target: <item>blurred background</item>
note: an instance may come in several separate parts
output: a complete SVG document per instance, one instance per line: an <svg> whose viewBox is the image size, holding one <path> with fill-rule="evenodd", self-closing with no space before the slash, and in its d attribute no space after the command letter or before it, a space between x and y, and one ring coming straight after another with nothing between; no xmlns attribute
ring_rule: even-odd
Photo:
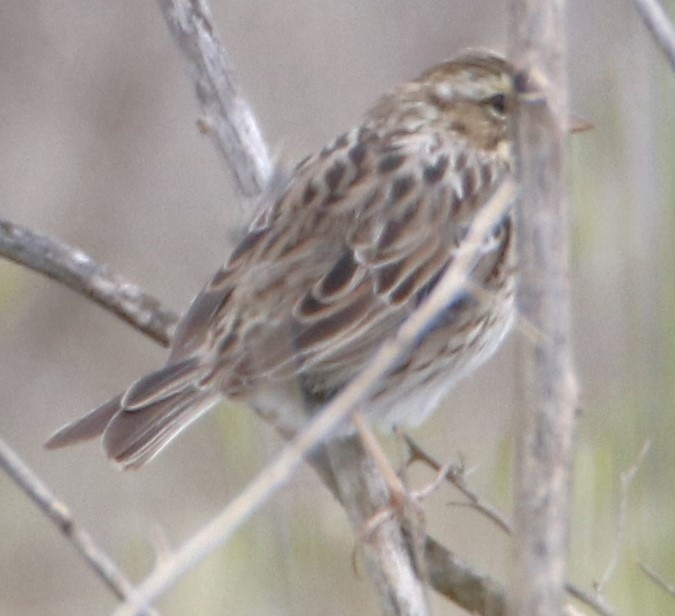
<svg viewBox="0 0 675 616"><path fill-rule="evenodd" d="M594 130L571 139L569 173L574 216L572 275L577 366L582 390L569 579L589 589L616 556L617 569L602 591L622 614L675 614L675 601L638 571L637 561L644 561L675 583L675 355L675 263L673 198L675 80L629 2L569 2L569 66L572 109L594 123ZM74 244L180 312L225 258L240 232L246 206L235 197L226 166L197 127L198 112L184 64L154 2L86 0L56 2L3 3L0 32L0 216ZM142 472L120 474L103 458L98 443L51 453L41 447L52 430L103 401L164 361L165 351L103 310L59 285L12 264L0 260L0 435L31 465L134 581L148 573L156 553L182 543L223 507L280 448L279 438L251 412L235 408L207 415ZM506 5L492 0L405 2L213 0L214 20L237 65L242 83L274 153L289 165L352 125L380 92L469 45L506 49ZM159 602L164 615L377 614L376 604L365 572L352 567L354 543L343 513L310 471L305 470L234 538ZM116 602L55 529L4 474L0 474L0 616L76 616L108 613ZM465 456L474 488L509 514L511 506L512 415L517 412L513 337L492 361L455 390L443 410L413 435L440 460ZM459 496L445 486L426 503L428 531L475 567L504 581L508 574L509 541L495 525L466 508L451 505ZM646 440L652 445L629 490L621 518L621 474L633 465ZM434 614L455 615L463 612L431 595ZM419 486L433 478L429 471L415 468L411 478ZM389 444L394 461L402 460L401 446Z"/></svg>

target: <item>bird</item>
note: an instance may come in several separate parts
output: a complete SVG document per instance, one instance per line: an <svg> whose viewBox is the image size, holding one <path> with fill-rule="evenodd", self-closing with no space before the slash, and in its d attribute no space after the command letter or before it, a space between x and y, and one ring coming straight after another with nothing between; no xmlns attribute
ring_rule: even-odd
<svg viewBox="0 0 675 616"><path fill-rule="evenodd" d="M513 117L517 104L513 65L496 52L471 48L384 93L356 125L313 154L303 159L279 186L266 192L245 234L227 260L200 291L178 323L166 365L134 382L125 392L57 431L45 444L52 449L101 436L105 454L122 469L137 469L150 460L196 418L223 399L241 401L289 430L297 429L350 383L387 338L394 334L431 292L451 264L477 213L488 206L503 183L514 181ZM384 432L419 425L431 415L455 384L491 357L508 334L515 319L515 288L517 273L513 203L482 242L465 291L453 300L407 357L379 383L363 408L366 421ZM337 438L354 430L347 424L332 436Z"/></svg>

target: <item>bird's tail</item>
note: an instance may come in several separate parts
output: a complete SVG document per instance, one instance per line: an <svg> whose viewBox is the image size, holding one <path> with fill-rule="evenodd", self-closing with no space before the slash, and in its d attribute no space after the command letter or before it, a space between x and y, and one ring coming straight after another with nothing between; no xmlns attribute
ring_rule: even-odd
<svg viewBox="0 0 675 616"><path fill-rule="evenodd" d="M47 448L59 448L103 435L103 444L106 454L124 468L138 468L151 459L183 429L218 400L220 396L216 391L203 385L203 381L211 374L209 368L199 364L195 357L167 366L136 381L123 395L117 396L57 431L46 443Z"/></svg>

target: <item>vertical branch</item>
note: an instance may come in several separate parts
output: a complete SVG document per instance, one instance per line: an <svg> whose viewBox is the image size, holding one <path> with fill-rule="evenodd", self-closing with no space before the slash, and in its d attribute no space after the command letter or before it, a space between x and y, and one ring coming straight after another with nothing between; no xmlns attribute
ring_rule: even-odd
<svg viewBox="0 0 675 616"><path fill-rule="evenodd" d="M567 547L568 543L573 443L576 405L576 388L570 340L568 213L565 185L564 145L567 132L567 107L563 1L512 0L510 13L511 57L521 72L518 86L523 90L517 120L517 151L521 197L517 223L520 261L520 278L517 301L520 317L535 326L541 336L520 340L519 373L522 405L518 437L515 519L515 564L509 603L510 613L516 615L551 616L563 613Z"/></svg>

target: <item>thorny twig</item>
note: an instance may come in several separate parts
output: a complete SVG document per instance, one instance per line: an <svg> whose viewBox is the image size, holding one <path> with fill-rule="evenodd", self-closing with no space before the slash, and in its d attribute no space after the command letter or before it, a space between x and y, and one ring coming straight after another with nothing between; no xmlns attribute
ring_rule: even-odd
<svg viewBox="0 0 675 616"><path fill-rule="evenodd" d="M469 501L468 503L457 503L471 507L489 519L508 534L512 534L512 526L510 521L495 507L469 486L466 480L466 471L463 461L451 466L442 467L438 460L422 448L408 434L402 434L404 440L409 449L408 465L419 460L436 471L447 470L444 475L446 480L458 489ZM569 594L590 607L603 616L612 616L614 612L599 593L592 594L574 584L567 582L566 589Z"/></svg>
<svg viewBox="0 0 675 616"><path fill-rule="evenodd" d="M469 501L469 505L491 520L505 532L510 534L512 530L510 522L498 511L494 507L468 486L466 479L465 467L462 460L457 464L450 467L444 477L461 492ZM442 470L442 465L432 456L425 451L408 435L404 433L403 437L409 449L409 463L420 461L437 471Z"/></svg>

